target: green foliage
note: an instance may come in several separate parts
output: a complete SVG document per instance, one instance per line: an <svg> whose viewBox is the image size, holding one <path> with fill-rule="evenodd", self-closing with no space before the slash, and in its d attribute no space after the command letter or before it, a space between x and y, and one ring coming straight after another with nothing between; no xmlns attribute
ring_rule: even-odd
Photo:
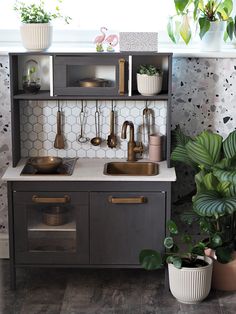
<svg viewBox="0 0 236 314"><path fill-rule="evenodd" d="M154 250L146 249L141 251L139 257L140 264L147 270L154 270L162 267L164 263L171 263L177 268L182 268L182 262L188 260L190 265L195 266L194 261L195 262L198 255L204 256L204 251L206 247L204 243L200 241L198 242L194 241L190 235L183 234L179 239L182 243L181 247L186 246L181 251L177 243L178 238L178 230L177 226L173 220L169 220L167 223L167 227L173 236L167 236L164 240L164 245L166 249L165 254L161 255L161 253Z"/></svg>
<svg viewBox="0 0 236 314"><path fill-rule="evenodd" d="M141 74L145 74L149 76L153 76L157 74L161 74L161 71L154 66L152 65L140 65L137 73Z"/></svg>
<svg viewBox="0 0 236 314"><path fill-rule="evenodd" d="M195 176L196 192L192 199L193 203L193 214L192 221L199 221L200 229L209 236L209 240L207 246L216 250L217 249L219 260L225 262L230 260L229 247L231 254L236 242L236 131L231 132L225 140L223 141L221 136L208 131L204 131L199 135L187 141L176 141L177 144L172 153L172 159L188 164L194 163L194 169L198 169ZM184 139L184 135L180 135L181 130L177 127L176 131L178 139Z"/></svg>
<svg viewBox="0 0 236 314"><path fill-rule="evenodd" d="M14 10L18 12L20 16L21 20L21 22L26 23L48 23L53 20L59 18L63 18L68 25L71 19L70 17L61 15L60 10L58 4L55 8L55 12L47 12L44 7L44 1L40 0L38 4L33 3L31 4L27 4L23 2L19 1L16 1L14 6ZM61 4L62 0L57 0L59 4L60 2Z"/></svg>
<svg viewBox="0 0 236 314"><path fill-rule="evenodd" d="M210 28L210 23L217 21L227 21L228 26L227 27L225 38L229 37L231 40L234 32L236 35L236 25L232 19L231 15L233 8L233 1L231 0L174 0L176 12L176 15L170 17L167 26L167 31L170 38L174 43L178 42L180 36L187 45L190 41L192 36L192 32L190 22L192 19L196 25L193 25L195 29L197 24L199 25L200 31L199 35L201 40Z"/></svg>

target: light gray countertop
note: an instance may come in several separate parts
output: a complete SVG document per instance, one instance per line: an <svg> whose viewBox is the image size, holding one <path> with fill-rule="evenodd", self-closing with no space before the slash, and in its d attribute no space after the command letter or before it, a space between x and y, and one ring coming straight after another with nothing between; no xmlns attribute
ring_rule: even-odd
<svg viewBox="0 0 236 314"><path fill-rule="evenodd" d="M75 168L71 176L58 175L20 175L21 172L25 164L26 159L22 159L16 167L9 166L2 178L2 180L7 181L143 181L141 182L147 181L151 181L155 182L160 181L176 181L176 176L174 168L167 168L167 164L166 161L159 162L159 174L154 176L125 176L121 175L117 176L105 175L103 173L104 168L104 164L111 161L126 161L121 159L78 159L76 163ZM149 161L147 160L139 160L142 161Z"/></svg>

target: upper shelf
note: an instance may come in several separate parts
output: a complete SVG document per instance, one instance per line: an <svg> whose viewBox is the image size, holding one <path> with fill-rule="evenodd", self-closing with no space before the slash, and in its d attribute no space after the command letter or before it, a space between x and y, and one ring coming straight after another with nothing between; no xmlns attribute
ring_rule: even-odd
<svg viewBox="0 0 236 314"><path fill-rule="evenodd" d="M88 100L94 100L98 99L109 100L115 99L113 100L168 100L168 93L163 93L153 96L148 96L146 97L139 94L131 95L133 96L128 96L127 94L121 95L86 95L87 96L80 95L76 95L54 96L50 96L50 92L48 91L40 91L36 94L24 93L23 91L19 91L19 93L13 96L14 99L23 100L81 100L85 99Z"/></svg>

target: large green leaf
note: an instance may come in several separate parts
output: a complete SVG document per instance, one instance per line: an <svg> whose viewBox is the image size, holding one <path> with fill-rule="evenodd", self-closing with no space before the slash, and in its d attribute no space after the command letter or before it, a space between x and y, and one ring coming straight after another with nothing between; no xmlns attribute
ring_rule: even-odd
<svg viewBox="0 0 236 314"><path fill-rule="evenodd" d="M204 16L204 17L199 18L200 34L199 33L201 40L203 37L210 28L210 22L207 18L207 17Z"/></svg>
<svg viewBox="0 0 236 314"><path fill-rule="evenodd" d="M195 181L197 190L197 194L201 192L202 192L206 191L206 187L204 183L204 178L206 174L206 171L202 170L196 174L195 177Z"/></svg>
<svg viewBox="0 0 236 314"><path fill-rule="evenodd" d="M139 259L140 263L144 269L149 270L154 270L160 268L162 265L162 261L161 254L158 252L153 250L145 249L146 250L142 250L139 256Z"/></svg>
<svg viewBox="0 0 236 314"><path fill-rule="evenodd" d="M199 7L200 0L194 0L194 10L193 15L195 21L197 18Z"/></svg>
<svg viewBox="0 0 236 314"><path fill-rule="evenodd" d="M183 15L182 20L182 22L180 28L180 34L185 43L188 44L191 38L191 29L188 16L187 15Z"/></svg>
<svg viewBox="0 0 236 314"><path fill-rule="evenodd" d="M223 143L223 150L226 158L232 158L236 156L236 131L234 131L230 133Z"/></svg>
<svg viewBox="0 0 236 314"><path fill-rule="evenodd" d="M219 182L215 176L214 176L212 172L208 173L204 176L203 181L205 186L207 190L214 190L212 191L216 190L219 183Z"/></svg>
<svg viewBox="0 0 236 314"><path fill-rule="evenodd" d="M182 162L192 167L195 167L196 165L191 159L188 155L187 151L185 147L186 146L178 145L173 151L171 154L171 158L173 161L177 161Z"/></svg>
<svg viewBox="0 0 236 314"><path fill-rule="evenodd" d="M177 13L183 13L185 9L190 1L188 0L174 0L175 4L175 6Z"/></svg>
<svg viewBox="0 0 236 314"><path fill-rule="evenodd" d="M225 1L221 2L217 9L217 13L220 13L222 20L226 21L229 17L233 9L233 1L231 0L223 0Z"/></svg>
<svg viewBox="0 0 236 314"><path fill-rule="evenodd" d="M226 41L229 36L230 40L234 39L233 38L234 32L234 22L232 18L230 18L227 22L226 32L225 33L224 40Z"/></svg>
<svg viewBox="0 0 236 314"><path fill-rule="evenodd" d="M236 196L232 197L225 198L220 195L221 194L216 191L209 191L201 193L200 193L194 198L193 207L194 211L201 216L212 217L218 217L227 214L231 214L236 211Z"/></svg>
<svg viewBox="0 0 236 314"><path fill-rule="evenodd" d="M222 142L222 138L220 135L212 133L208 131L203 131L200 135L196 137L195 141L189 141L186 145L186 149L189 156L192 160L200 165L210 167L217 163L219 161L221 153Z"/></svg>
<svg viewBox="0 0 236 314"><path fill-rule="evenodd" d="M217 261L219 261L221 263L227 263L232 260L232 257L233 249L229 247L220 247L216 249L215 254L216 252Z"/></svg>
<svg viewBox="0 0 236 314"><path fill-rule="evenodd" d="M218 178L219 181L224 182L229 182L233 184L234 185L236 185L236 169L234 170L230 170L214 169L213 171L214 175Z"/></svg>
<svg viewBox="0 0 236 314"><path fill-rule="evenodd" d="M166 237L164 240L164 244L165 248L170 249L173 247L174 243L173 238L171 237Z"/></svg>

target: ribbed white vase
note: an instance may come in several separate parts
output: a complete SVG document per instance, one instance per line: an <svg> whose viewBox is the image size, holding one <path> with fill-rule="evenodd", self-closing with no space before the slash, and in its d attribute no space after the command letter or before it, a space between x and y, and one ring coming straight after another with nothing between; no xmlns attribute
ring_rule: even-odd
<svg viewBox="0 0 236 314"><path fill-rule="evenodd" d="M161 92L162 86L162 76L158 74L151 76L144 74L137 73L137 88L139 93L144 96L152 96L157 94Z"/></svg>
<svg viewBox="0 0 236 314"><path fill-rule="evenodd" d="M28 50L33 51L41 51L45 50L49 48L52 42L52 31L53 29L51 24L49 23L22 23L20 29L21 37L23 46Z"/></svg>
<svg viewBox="0 0 236 314"><path fill-rule="evenodd" d="M180 269L178 269L171 264L168 264L169 278L169 283L171 292L173 295L179 302L189 304L195 304L200 302L206 298L210 292L212 275L213 262L211 258L205 256L205 257L200 256L197 258L205 260L208 264L207 266L196 268L191 268L183 267Z"/></svg>

